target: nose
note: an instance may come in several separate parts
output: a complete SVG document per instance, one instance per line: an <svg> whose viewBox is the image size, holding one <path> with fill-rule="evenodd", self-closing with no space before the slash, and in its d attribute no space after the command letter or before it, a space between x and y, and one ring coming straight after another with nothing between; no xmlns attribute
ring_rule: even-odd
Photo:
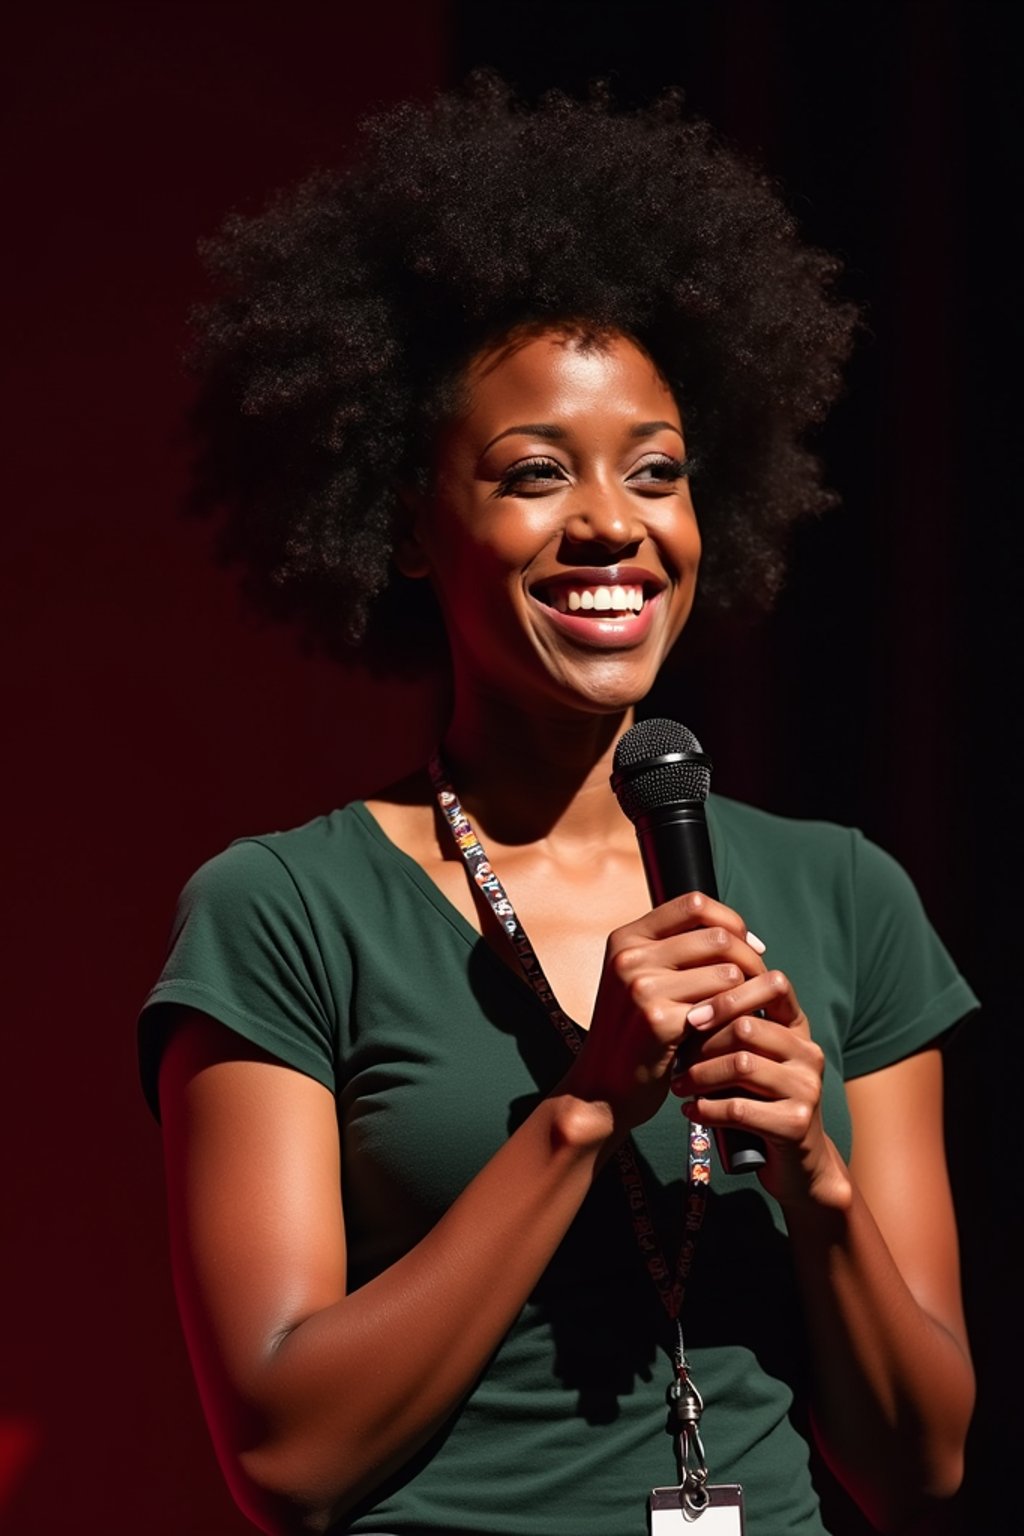
<svg viewBox="0 0 1024 1536"><path fill-rule="evenodd" d="M592 487L582 494L571 511L565 525L565 538L572 544L599 544L617 553L629 546L641 543L646 533L636 517L635 508L614 495Z"/></svg>

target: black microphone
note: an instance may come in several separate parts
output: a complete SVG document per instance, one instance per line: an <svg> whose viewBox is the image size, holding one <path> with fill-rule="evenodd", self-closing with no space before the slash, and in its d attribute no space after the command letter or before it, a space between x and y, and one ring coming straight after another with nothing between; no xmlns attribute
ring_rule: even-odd
<svg viewBox="0 0 1024 1536"><path fill-rule="evenodd" d="M656 906L686 892L697 891L717 900L718 894L705 812L712 765L694 734L676 722L664 719L647 719L635 725L623 734L615 751L611 784L622 809L634 825L652 902ZM715 1129L716 1141L722 1165L728 1173L742 1173L765 1164L762 1138L750 1132Z"/></svg>

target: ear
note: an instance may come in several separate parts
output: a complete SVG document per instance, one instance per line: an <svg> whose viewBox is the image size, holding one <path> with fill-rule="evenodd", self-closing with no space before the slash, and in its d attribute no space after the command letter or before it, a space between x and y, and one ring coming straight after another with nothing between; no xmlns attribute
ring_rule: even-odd
<svg viewBox="0 0 1024 1536"><path fill-rule="evenodd" d="M430 575L430 567L426 555L419 541L417 530L423 498L421 493L410 488L397 489L398 511L396 522L396 532L392 558L396 567L402 575L410 579L423 579Z"/></svg>

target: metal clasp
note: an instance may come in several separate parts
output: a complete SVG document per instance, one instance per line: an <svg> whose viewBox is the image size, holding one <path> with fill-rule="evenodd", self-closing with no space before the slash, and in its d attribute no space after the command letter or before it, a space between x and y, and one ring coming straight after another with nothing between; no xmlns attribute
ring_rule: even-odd
<svg viewBox="0 0 1024 1536"><path fill-rule="evenodd" d="M669 1385L666 1393L671 1425L674 1436L679 1482L684 1491L684 1501L693 1514L699 1514L707 1505L710 1499L706 1489L708 1469L699 1426L704 1407L703 1400L683 1361L677 1365L676 1379Z"/></svg>

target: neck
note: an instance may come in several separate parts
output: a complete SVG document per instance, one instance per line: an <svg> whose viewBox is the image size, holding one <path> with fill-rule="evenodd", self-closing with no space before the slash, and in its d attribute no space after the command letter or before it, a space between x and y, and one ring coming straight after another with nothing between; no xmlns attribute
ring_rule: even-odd
<svg viewBox="0 0 1024 1536"><path fill-rule="evenodd" d="M478 829L497 843L513 845L548 839L583 842L633 835L609 785L613 755L618 739L634 718L632 708L609 714L541 717L517 714L503 703L492 708L475 701L473 709L457 706L443 740L442 753L456 791Z"/></svg>

